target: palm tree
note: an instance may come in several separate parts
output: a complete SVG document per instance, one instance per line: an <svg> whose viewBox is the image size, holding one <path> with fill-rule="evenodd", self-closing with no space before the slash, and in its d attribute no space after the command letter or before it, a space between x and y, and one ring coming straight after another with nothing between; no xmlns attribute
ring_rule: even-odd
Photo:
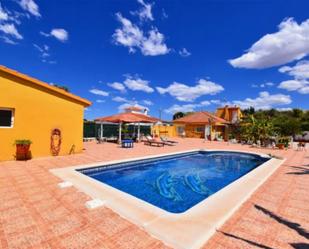
<svg viewBox="0 0 309 249"><path fill-rule="evenodd" d="M270 119L266 117L256 119L254 115L249 115L243 120L242 125L241 134L242 138L246 140L247 141L251 141L255 143L259 140L261 144L265 144L265 142L271 138L274 134L274 128L272 123Z"/></svg>

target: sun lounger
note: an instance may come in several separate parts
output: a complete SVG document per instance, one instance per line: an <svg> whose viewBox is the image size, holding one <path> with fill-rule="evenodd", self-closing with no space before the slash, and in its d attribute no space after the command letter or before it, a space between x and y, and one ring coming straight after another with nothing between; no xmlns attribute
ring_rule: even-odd
<svg viewBox="0 0 309 249"><path fill-rule="evenodd" d="M145 146L146 145L161 147L162 145L162 148L165 144L165 143L158 141L155 140L149 136L144 137L147 139L144 141Z"/></svg>
<svg viewBox="0 0 309 249"><path fill-rule="evenodd" d="M160 138L162 142L167 144L168 145L175 145L179 142L176 141L170 140L168 138L160 136Z"/></svg>

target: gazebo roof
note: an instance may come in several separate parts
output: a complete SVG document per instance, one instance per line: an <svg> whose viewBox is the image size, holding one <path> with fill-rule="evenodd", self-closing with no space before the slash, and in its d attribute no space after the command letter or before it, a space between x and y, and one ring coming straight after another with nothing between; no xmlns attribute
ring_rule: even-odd
<svg viewBox="0 0 309 249"><path fill-rule="evenodd" d="M110 116L108 116L95 119L95 121L102 122L121 123L155 123L159 121L160 121L160 119L148 116L143 114L133 113L120 113Z"/></svg>
<svg viewBox="0 0 309 249"><path fill-rule="evenodd" d="M196 112L183 117L175 120L174 119L174 123L197 124L209 124L209 120L211 120L211 122L218 123L229 123L229 122L208 112L203 111L201 112Z"/></svg>

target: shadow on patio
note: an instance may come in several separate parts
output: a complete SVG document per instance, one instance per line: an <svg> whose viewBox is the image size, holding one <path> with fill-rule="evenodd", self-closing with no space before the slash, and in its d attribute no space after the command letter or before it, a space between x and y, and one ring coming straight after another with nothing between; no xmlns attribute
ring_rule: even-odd
<svg viewBox="0 0 309 249"><path fill-rule="evenodd" d="M266 215L280 223L295 231L296 232L301 236L307 239L309 239L309 234L300 224L293 222L290 221L284 218L279 216L263 207L255 204L254 207L258 210L262 212Z"/></svg>
<svg viewBox="0 0 309 249"><path fill-rule="evenodd" d="M296 166L289 166L292 168L296 170L297 170L299 171L289 172L286 174L301 175L305 175L309 174L309 164L305 165L302 166L304 167Z"/></svg>
<svg viewBox="0 0 309 249"><path fill-rule="evenodd" d="M260 244L256 242L243 238L240 237L232 234L220 231L218 232L220 232L226 236L239 240L246 242L251 245L259 248L268 249L274 249L276 248L269 247L262 244Z"/></svg>

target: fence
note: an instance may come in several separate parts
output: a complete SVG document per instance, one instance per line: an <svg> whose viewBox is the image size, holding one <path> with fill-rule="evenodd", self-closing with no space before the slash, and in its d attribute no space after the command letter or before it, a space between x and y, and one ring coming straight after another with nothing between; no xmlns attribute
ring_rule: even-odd
<svg viewBox="0 0 309 249"><path fill-rule="evenodd" d="M101 136L100 135L100 129L101 125L94 122L89 121L85 121L84 124L84 130L83 134L84 138L88 138ZM119 127L118 125L108 124L104 124L103 127L103 132L104 137L110 137L114 136L118 137L119 131ZM137 134L137 126L133 125L125 125L126 129L123 130L123 133L133 134L133 133ZM151 134L151 130L150 126L140 126L140 133L143 134Z"/></svg>

